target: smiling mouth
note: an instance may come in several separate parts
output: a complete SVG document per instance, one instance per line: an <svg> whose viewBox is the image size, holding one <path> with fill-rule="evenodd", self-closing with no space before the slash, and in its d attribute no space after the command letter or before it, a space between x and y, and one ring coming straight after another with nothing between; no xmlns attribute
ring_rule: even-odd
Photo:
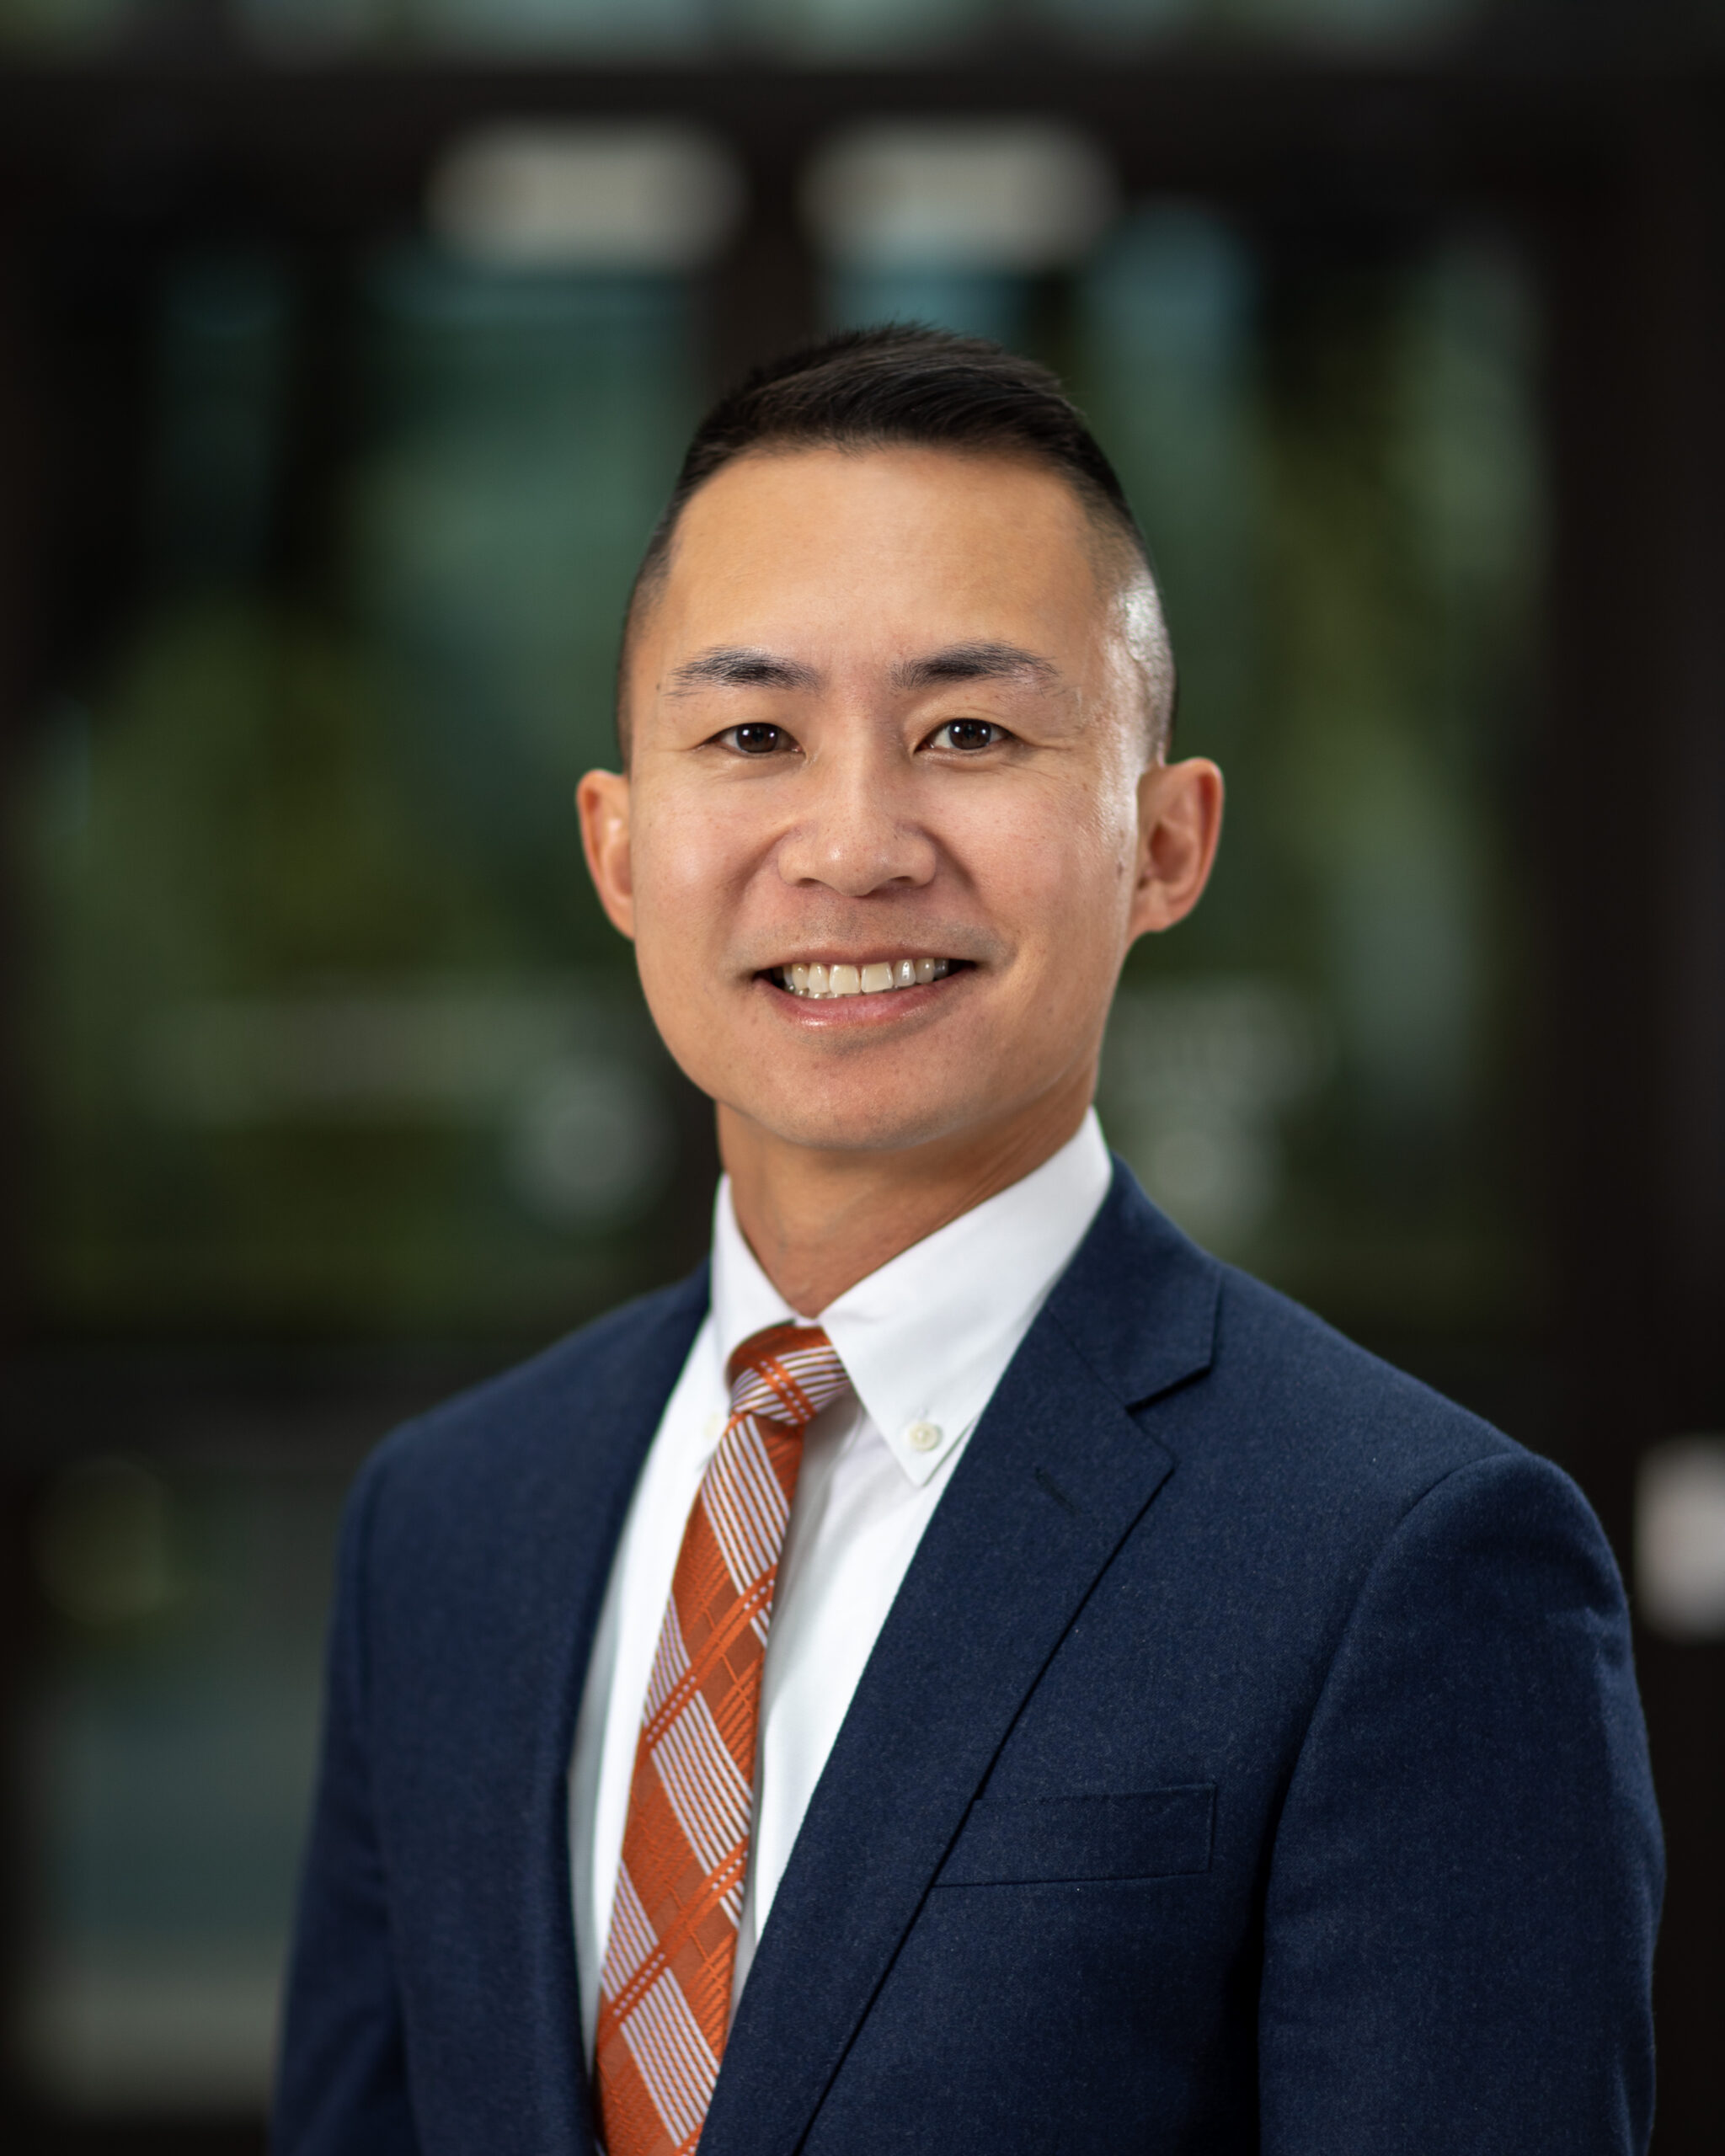
<svg viewBox="0 0 1725 2156"><path fill-rule="evenodd" d="M793 995L818 1001L886 993L927 985L963 967L967 962L938 958L902 959L857 964L846 963L795 964L769 969L764 977Z"/></svg>

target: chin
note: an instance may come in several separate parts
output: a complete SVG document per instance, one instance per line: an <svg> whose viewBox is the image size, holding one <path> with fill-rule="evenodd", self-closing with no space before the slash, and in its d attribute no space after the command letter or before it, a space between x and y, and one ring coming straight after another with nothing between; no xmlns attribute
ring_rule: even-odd
<svg viewBox="0 0 1725 2156"><path fill-rule="evenodd" d="M943 1100L933 1103L924 1095L883 1097L877 1093L867 1097L809 1101L777 1097L766 1100L730 1101L731 1110L780 1142L818 1150L838 1152L881 1152L903 1150L937 1142L975 1125L984 1111L981 1102Z"/></svg>

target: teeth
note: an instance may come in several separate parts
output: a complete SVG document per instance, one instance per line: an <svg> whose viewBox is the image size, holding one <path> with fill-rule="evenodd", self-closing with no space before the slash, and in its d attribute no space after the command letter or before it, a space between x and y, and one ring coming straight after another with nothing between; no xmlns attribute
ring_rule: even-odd
<svg viewBox="0 0 1725 2156"><path fill-rule="evenodd" d="M914 961L907 958L895 962L880 961L858 965L839 963L829 967L819 962L777 969L781 984L793 995L824 999L883 992L928 984L949 974L951 961L923 958Z"/></svg>

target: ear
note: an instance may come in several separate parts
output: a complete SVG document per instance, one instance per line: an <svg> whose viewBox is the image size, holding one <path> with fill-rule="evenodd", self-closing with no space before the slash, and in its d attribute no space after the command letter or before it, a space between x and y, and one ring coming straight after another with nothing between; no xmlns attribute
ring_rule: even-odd
<svg viewBox="0 0 1725 2156"><path fill-rule="evenodd" d="M1130 923L1131 937L1164 931L1184 918L1195 907L1209 878L1220 831L1225 785L1219 766L1206 758L1190 758L1172 765L1154 764L1143 773L1138 786L1139 836L1137 873Z"/></svg>
<svg viewBox="0 0 1725 2156"><path fill-rule="evenodd" d="M598 896L610 921L622 935L633 939L633 897L630 843L631 808L630 781L626 775L597 770L588 772L579 782L575 796L586 862Z"/></svg>

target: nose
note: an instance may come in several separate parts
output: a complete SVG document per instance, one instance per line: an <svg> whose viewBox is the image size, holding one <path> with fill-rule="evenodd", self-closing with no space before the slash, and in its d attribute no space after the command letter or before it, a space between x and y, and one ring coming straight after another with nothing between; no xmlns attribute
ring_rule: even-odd
<svg viewBox="0 0 1725 2156"><path fill-rule="evenodd" d="M858 899L889 889L920 888L933 879L938 853L933 838L916 813L914 776L888 744L864 739L813 758L800 777L797 819L777 848L779 873L790 884L819 884L842 896Z"/></svg>

